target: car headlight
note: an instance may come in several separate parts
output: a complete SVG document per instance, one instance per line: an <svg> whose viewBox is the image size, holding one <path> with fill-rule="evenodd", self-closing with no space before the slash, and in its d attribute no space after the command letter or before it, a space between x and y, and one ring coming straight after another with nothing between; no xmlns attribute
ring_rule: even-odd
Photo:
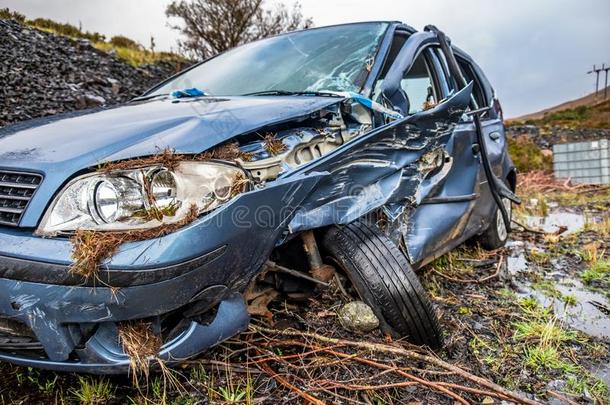
<svg viewBox="0 0 610 405"><path fill-rule="evenodd" d="M213 210L245 190L248 183L242 170L232 165L213 162L185 162L180 163L171 171L161 166L88 174L74 179L60 192L47 211L37 231L38 235L54 235L60 232L67 232L79 229L102 231L121 231L152 228L165 224L176 223L186 218L194 205L200 214Z"/></svg>

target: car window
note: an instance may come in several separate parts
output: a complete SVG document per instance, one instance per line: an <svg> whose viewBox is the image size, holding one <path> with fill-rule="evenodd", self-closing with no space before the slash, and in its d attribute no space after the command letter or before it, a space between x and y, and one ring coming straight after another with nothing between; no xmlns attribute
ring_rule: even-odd
<svg viewBox="0 0 610 405"><path fill-rule="evenodd" d="M473 81L473 95L476 102L478 108L481 108L489 106L489 102L483 89L481 83L481 79L476 75L475 71L470 63L459 57L455 57L461 70L463 75L467 82Z"/></svg>
<svg viewBox="0 0 610 405"><path fill-rule="evenodd" d="M449 96L454 88L455 88L451 80L451 77L446 59L440 47L431 47L431 51L433 56L434 63L437 74L440 78L439 81L442 88L443 94L445 98Z"/></svg>
<svg viewBox="0 0 610 405"><path fill-rule="evenodd" d="M435 87L435 83L432 68L427 57L427 52L422 52L415 60L410 70L405 75L401 81L401 86L407 95L409 102L409 114L414 114L428 109L437 104L439 100L438 95L439 93Z"/></svg>
<svg viewBox="0 0 610 405"><path fill-rule="evenodd" d="M483 89L485 96L486 101L487 99L487 104L491 103L494 97L494 90L491 85L489 81L480 67L475 63L471 64L475 73L478 78Z"/></svg>

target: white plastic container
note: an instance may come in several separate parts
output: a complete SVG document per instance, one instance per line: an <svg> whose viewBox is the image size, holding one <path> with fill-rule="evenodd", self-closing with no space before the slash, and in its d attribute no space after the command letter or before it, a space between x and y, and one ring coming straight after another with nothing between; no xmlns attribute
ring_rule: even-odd
<svg viewBox="0 0 610 405"><path fill-rule="evenodd" d="M601 140L579 142L575 143L559 144L553 146L553 165L555 177L559 179L570 179L576 183L603 184L610 184L610 143L608 139L599 139Z"/></svg>

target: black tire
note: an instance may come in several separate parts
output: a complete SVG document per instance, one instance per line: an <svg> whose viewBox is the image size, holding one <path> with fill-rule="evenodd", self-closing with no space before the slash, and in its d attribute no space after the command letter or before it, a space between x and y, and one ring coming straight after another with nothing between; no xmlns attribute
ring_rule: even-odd
<svg viewBox="0 0 610 405"><path fill-rule="evenodd" d="M345 226L329 228L322 237L321 245L326 257L344 271L362 300L370 306L379 319L382 330L396 337L404 337L416 344L437 348L442 347L443 342L441 328L429 298L405 256L390 239L383 235L377 227L360 222Z"/></svg>
<svg viewBox="0 0 610 405"><path fill-rule="evenodd" d="M477 243L483 248L487 250L495 250L504 247L508 239L508 235L500 209L496 207L496 211L493 219L488 228L481 234L475 237L474 240ZM503 198L504 205L507 210L509 215L509 219L512 219L512 206L510 200Z"/></svg>

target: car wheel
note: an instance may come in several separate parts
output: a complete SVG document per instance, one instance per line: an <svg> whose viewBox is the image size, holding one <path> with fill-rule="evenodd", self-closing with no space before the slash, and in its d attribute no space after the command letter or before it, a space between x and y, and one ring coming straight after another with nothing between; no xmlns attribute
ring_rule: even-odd
<svg viewBox="0 0 610 405"><path fill-rule="evenodd" d="M405 256L390 239L383 235L377 227L360 222L345 226L329 228L323 236L321 246L327 260L343 271L351 283L353 288L363 301L368 304L379 319L382 330L396 337L405 337L411 342L436 348L441 347L443 342L441 328L429 298Z"/></svg>
<svg viewBox="0 0 610 405"><path fill-rule="evenodd" d="M504 222L500 209L497 208L492 222L486 231L476 237L475 240L480 246L487 250L493 250L498 249L504 246L508 239L508 231ZM502 201L510 219L512 219L512 204L510 200L506 198L502 198Z"/></svg>

